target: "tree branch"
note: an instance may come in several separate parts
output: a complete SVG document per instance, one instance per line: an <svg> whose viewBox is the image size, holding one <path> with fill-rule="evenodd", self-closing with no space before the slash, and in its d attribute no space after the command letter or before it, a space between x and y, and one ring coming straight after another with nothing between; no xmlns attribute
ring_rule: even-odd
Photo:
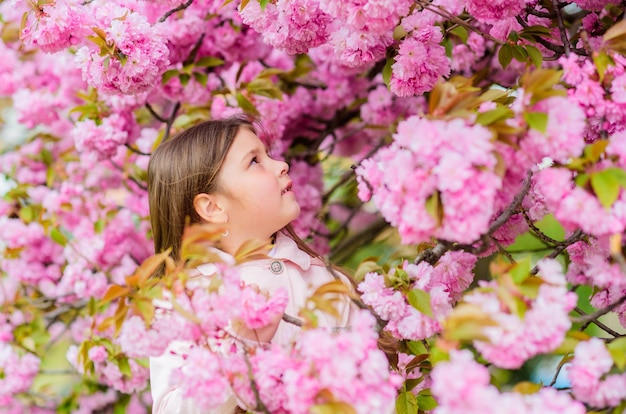
<svg viewBox="0 0 626 414"><path fill-rule="evenodd" d="M553 259L559 255L570 245L574 243L583 239L586 235L579 229L574 232L570 237L559 244L550 254L545 257ZM535 265L530 272L531 275L536 275L539 269Z"/></svg>
<svg viewBox="0 0 626 414"><path fill-rule="evenodd" d="M149 103L146 103L145 106L153 117L157 119L159 121L165 123L167 123L167 119L166 119L157 113Z"/></svg>
<svg viewBox="0 0 626 414"><path fill-rule="evenodd" d="M167 12L157 21L162 22L163 22L173 14L179 11L183 10L187 8L192 4L194 0L189 0L185 3L181 4L177 7Z"/></svg>
<svg viewBox="0 0 626 414"><path fill-rule="evenodd" d="M367 241L373 240L382 230L388 227L387 223L384 219L379 218L362 231L345 240L335 247L331 255L331 261L335 263L340 263L348 257Z"/></svg>
<svg viewBox="0 0 626 414"><path fill-rule="evenodd" d="M595 312L591 314L587 314L583 316L575 318L571 318L573 323L583 323L585 324L582 329L586 328L590 322L592 322L596 320L600 317L610 312L619 306L626 302L626 295L615 302L611 304L604 308L600 309Z"/></svg>
<svg viewBox="0 0 626 414"><path fill-rule="evenodd" d="M176 103L169 118L167 119L166 123L166 127L164 135L162 142L165 142L170 138L171 128L179 110L181 105L180 102L176 102Z"/></svg>
<svg viewBox="0 0 626 414"><path fill-rule="evenodd" d="M532 174L532 170L528 170L521 189L518 193L514 198L511 203L489 227L488 234L490 235L494 232L505 223L511 216L517 212L523 200L530 190Z"/></svg>
<svg viewBox="0 0 626 414"><path fill-rule="evenodd" d="M296 326L301 327L303 326L303 321L300 319L289 315L285 313L283 313L282 320L288 323L292 324Z"/></svg>
<svg viewBox="0 0 626 414"><path fill-rule="evenodd" d="M128 149L137 154L146 156L150 156L152 154L143 152L142 151L134 147L127 143L125 144L124 144Z"/></svg>
<svg viewBox="0 0 626 414"><path fill-rule="evenodd" d="M560 7L559 8L558 0L552 0L553 5L555 9L558 23L559 30L563 44L564 48L565 56L569 56L571 49L571 45L566 32Z"/></svg>

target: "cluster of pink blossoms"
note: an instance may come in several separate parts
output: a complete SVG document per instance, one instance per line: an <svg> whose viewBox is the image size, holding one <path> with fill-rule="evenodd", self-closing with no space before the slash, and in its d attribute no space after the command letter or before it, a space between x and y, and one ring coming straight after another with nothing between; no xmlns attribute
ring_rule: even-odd
<svg viewBox="0 0 626 414"><path fill-rule="evenodd" d="M375 320L367 311L360 311L353 320L349 329L338 332L334 332L322 328L303 331L297 338L292 346L280 349L275 346L271 349L261 350L250 356L250 362L261 399L271 413L285 413L304 414L309 412L314 405L324 402L330 393L332 399L350 404L357 413L389 413L394 405L397 389L401 382L401 377L389 372L387 358L377 347L377 335L373 329ZM244 371L239 371L239 380L234 383L234 391L254 407L254 397L249 383L244 365Z"/></svg>
<svg viewBox="0 0 626 414"><path fill-rule="evenodd" d="M577 295L568 291L560 263L551 259L542 259L537 265L543 282L539 288L536 298L532 299L525 297L520 298L527 308L522 316L498 295L497 281L480 282L481 289L472 291L464 296L463 301L477 306L497 324L496 326L485 326L481 331L488 337L488 342L477 340L473 344L486 360L502 368L513 369L519 368L527 360L537 355L550 352L560 345L571 325L569 313L577 304Z"/></svg>
<svg viewBox="0 0 626 414"><path fill-rule="evenodd" d="M0 341L0 371L3 375L0 379L0 406L4 407L8 407L15 403L19 394L28 390L31 386L35 377L39 372L40 359L31 353L25 353L22 355L15 350L10 344Z"/></svg>
<svg viewBox="0 0 626 414"><path fill-rule="evenodd" d="M523 109L519 107L528 96L521 90L520 94L513 106L513 110L521 110L525 113L542 113L547 115L547 123L544 131L539 131L531 126L520 144L521 151L526 154L532 163L540 163L544 157L548 157L557 162L564 164L568 162L571 158L580 156L586 143L583 137L586 125L585 114L580 107L572 105L566 97L553 97L539 101L531 107Z"/></svg>
<svg viewBox="0 0 626 414"><path fill-rule="evenodd" d="M582 414L586 413L584 405L577 401L572 400L567 393L560 392L553 388L542 388L538 393L525 395L513 392L506 392L502 393L491 383L488 368L475 361L474 357L469 350L450 351L450 361L437 363L432 372L432 392L439 405L433 410L433 414L498 414L502 413L515 414Z"/></svg>
<svg viewBox="0 0 626 414"><path fill-rule="evenodd" d="M386 48L393 43L392 31L401 17L407 15L412 5L412 1L404 0L391 1L383 0L370 1L356 0L322 0L319 7L330 15L334 22L330 34L329 42L333 49L336 60L343 65L350 67L362 67L377 61L385 56Z"/></svg>
<svg viewBox="0 0 626 414"><path fill-rule="evenodd" d="M27 26L21 33L22 38L29 44L47 53L52 53L60 51L72 46L75 46L87 36L91 34L90 26L91 22L90 13L90 9L76 0L58 0L50 3L34 6L41 9L35 12L35 19L28 19Z"/></svg>
<svg viewBox="0 0 626 414"><path fill-rule="evenodd" d="M121 392L129 394L135 393L144 390L148 384L149 374L148 368L141 365L134 359L129 359L130 376L125 375L120 369L116 361L109 359L109 355L105 347L100 345L92 347L88 353L88 357L89 361L93 362L95 375L100 383L113 388ZM66 354L67 359L80 374L86 374L82 365L78 363L78 347L75 345L71 345Z"/></svg>
<svg viewBox="0 0 626 414"><path fill-rule="evenodd" d="M567 367L567 375L571 383L572 391L576 399L597 408L613 407L619 404L621 400L626 399L626 374L609 374L614 362L602 339L593 337L588 341L579 343L576 347L573 360Z"/></svg>
<svg viewBox="0 0 626 414"><path fill-rule="evenodd" d="M401 42L395 62L392 66L392 74L390 82L390 90L398 96L407 96L420 95L432 89L436 82L450 74L450 61L442 44L443 36L441 30L435 26L427 26L420 29L416 29Z"/></svg>
<svg viewBox="0 0 626 414"><path fill-rule="evenodd" d="M490 1L484 0L468 0L466 6L467 11L480 22L485 23L496 23L502 20L514 18L520 14L529 1L530 0L517 0L513 1L507 0L495 0Z"/></svg>
<svg viewBox="0 0 626 414"><path fill-rule="evenodd" d="M255 1L249 2L240 13L244 23L249 25L262 35L265 42L273 46L286 51L291 54L306 53L309 49L320 45L326 42L328 38L328 27L331 22L331 17L320 9L319 1L315 0L280 0L267 3L265 9L261 10L260 4Z"/></svg>
<svg viewBox="0 0 626 414"><path fill-rule="evenodd" d="M405 295L399 291L385 286L385 277L376 273L368 273L357 288L362 292L361 299L375 311L380 317L388 322L385 329L398 338L416 340L425 339L437 333L441 330L440 322L447 316L463 291L468 288L473 279L472 269L476 261L476 256L463 252L446 252L434 267L424 261L417 265L405 263L402 270L406 273L411 282L410 289L419 289L427 293L430 298L431 316L424 314L409 304ZM393 270L388 277L393 278L395 273Z"/></svg>
<svg viewBox="0 0 626 414"><path fill-rule="evenodd" d="M161 81L161 77L169 65L168 51L163 34L157 27L149 24L146 17L129 9L113 3L106 3L95 9L95 23L106 35L105 43L114 50L102 55L99 47L93 45L81 47L76 54L76 62L81 69L85 80L92 86L105 93L137 94L150 90Z"/></svg>
<svg viewBox="0 0 626 414"><path fill-rule="evenodd" d="M619 264L610 261L609 240L608 236L596 238L589 238L588 242L580 241L567 247L567 251L571 261L567 274L568 281L575 285L588 285L594 287L590 303L597 308L603 308L613 304L626 295L626 278ZM626 303L618 306L614 310L618 315L621 324L626 327Z"/></svg>
<svg viewBox="0 0 626 414"><path fill-rule="evenodd" d="M487 231L490 220L493 215L496 195L501 186L502 180L493 170L496 164L491 131L479 125L468 125L464 120L456 119L451 121L433 120L412 116L399 124L392 145L381 150L372 158L366 160L356 169L359 186L359 198L366 201L372 198L376 206L388 222L398 229L404 243L416 243L428 241L432 237L463 243L471 243Z"/></svg>
<svg viewBox="0 0 626 414"><path fill-rule="evenodd" d="M605 208L594 194L581 187L574 185L574 173L566 168L552 168L541 169L534 177L534 194L549 212L553 213L566 230L573 231L579 228L590 235L603 236L623 231L626 225L626 192L622 190L620 196L609 209Z"/></svg>
<svg viewBox="0 0 626 414"><path fill-rule="evenodd" d="M71 134L76 144L76 149L81 152L93 152L97 154L100 161L114 156L117 152L120 146L126 144L129 139L128 119L115 113L103 119L99 124L90 119L77 123Z"/></svg>
<svg viewBox="0 0 626 414"><path fill-rule="evenodd" d="M620 54L614 53L609 56L613 64L608 65L600 81L595 64L590 60L580 58L573 54L568 57L563 57L559 61L563 68L563 80L572 87L567 89L569 101L577 104L584 110L587 120L587 127L585 131L585 139L589 142L597 140L606 133L612 134L621 130L626 120L625 110L626 102L626 58Z"/></svg>

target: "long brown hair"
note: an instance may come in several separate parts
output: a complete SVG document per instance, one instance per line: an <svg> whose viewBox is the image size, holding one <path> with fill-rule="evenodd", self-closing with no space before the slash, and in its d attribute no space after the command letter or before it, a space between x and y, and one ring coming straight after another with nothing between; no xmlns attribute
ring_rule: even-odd
<svg viewBox="0 0 626 414"><path fill-rule="evenodd" d="M171 248L171 255L175 260L179 260L181 241L186 224L193 224L202 222L194 207L193 202L195 195L203 193L211 194L219 190L218 177L225 158L240 128L245 127L255 131L253 123L245 116L235 116L223 119L206 121L186 129L160 145L152 153L148 168L148 185L150 218L156 254Z"/></svg>

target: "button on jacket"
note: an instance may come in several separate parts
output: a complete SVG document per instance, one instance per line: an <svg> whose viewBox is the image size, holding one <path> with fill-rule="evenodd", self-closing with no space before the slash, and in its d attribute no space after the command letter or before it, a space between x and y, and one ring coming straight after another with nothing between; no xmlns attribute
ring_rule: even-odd
<svg viewBox="0 0 626 414"><path fill-rule="evenodd" d="M300 310L305 306L307 298L320 286L334 280L321 259L312 257L307 253L299 249L294 240L279 232L269 258L247 262L237 266L242 279L245 283L258 285L260 289L267 290L271 293L280 288L286 289L289 299L284 313L297 317ZM153 401L153 414L198 414L202 412L189 401L184 400L179 389L169 386L169 377L172 371L184 363L184 357L189 344L175 343L160 357L150 359L150 371ZM339 318L321 312L317 314L319 327L342 328L349 325L352 305L348 297L344 295L336 304ZM300 328L281 320L272 343L287 343L299 332ZM224 405L210 412L213 414L231 414L236 407L235 397L224 395ZM198 266L199 271L208 278L214 271L213 264ZM349 285L348 280L343 281Z"/></svg>

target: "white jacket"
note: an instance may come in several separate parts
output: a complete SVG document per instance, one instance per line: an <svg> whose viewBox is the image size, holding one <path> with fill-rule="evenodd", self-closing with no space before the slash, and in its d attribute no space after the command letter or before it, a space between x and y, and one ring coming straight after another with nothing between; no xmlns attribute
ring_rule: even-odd
<svg viewBox="0 0 626 414"><path fill-rule="evenodd" d="M294 240L279 232L274 247L270 253L271 258L246 262L237 267L244 283L255 284L271 293L282 286L287 290L289 298L285 313L296 317L309 296L320 286L334 280L323 262L299 249ZM189 400L185 400L178 388L169 386L169 377L172 371L183 364L185 354L190 345L182 342L173 344L163 355L150 359L150 374L153 403L153 414L198 414L203 413ZM337 319L325 313L320 313L318 317L319 327L345 327L349 325L351 302L344 296L337 306L340 317ZM281 342L290 340L300 329L294 325L281 321L272 342ZM224 395L224 405L206 414L231 414L238 405L234 396ZM207 275L214 273L211 265L198 267L202 274Z"/></svg>

